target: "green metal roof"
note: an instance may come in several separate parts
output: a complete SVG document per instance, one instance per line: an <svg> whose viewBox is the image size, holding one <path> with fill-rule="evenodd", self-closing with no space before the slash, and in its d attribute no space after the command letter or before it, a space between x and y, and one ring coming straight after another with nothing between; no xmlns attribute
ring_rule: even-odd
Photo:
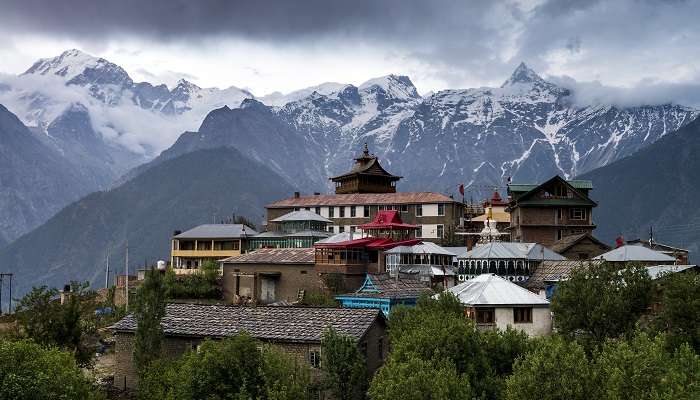
<svg viewBox="0 0 700 400"><path fill-rule="evenodd" d="M535 184L509 184L508 189L513 192L527 192L534 189L541 185ZM592 181L588 180L569 180L566 182L576 189L582 189L589 190L593 189Z"/></svg>

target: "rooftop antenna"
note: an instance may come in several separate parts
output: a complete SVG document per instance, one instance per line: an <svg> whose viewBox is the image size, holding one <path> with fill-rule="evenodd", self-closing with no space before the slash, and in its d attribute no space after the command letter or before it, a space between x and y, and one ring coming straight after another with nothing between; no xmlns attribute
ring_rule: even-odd
<svg viewBox="0 0 700 400"><path fill-rule="evenodd" d="M650 225L649 230L649 246L652 247L654 243L653 232L653 226Z"/></svg>
<svg viewBox="0 0 700 400"><path fill-rule="evenodd" d="M106 264L105 283L105 289L109 287L109 277L110 273L109 258L109 248L107 249L106 260Z"/></svg>

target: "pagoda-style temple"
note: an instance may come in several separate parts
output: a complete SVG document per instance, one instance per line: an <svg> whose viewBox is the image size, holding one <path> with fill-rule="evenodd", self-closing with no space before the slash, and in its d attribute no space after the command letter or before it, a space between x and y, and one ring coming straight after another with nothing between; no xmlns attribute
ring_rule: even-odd
<svg viewBox="0 0 700 400"><path fill-rule="evenodd" d="M363 193L396 193L396 183L402 177L393 175L386 171L380 164L377 157L369 152L367 145L365 142L363 154L359 157L355 159L355 164L350 172L345 174L330 178L335 184L335 193L340 194Z"/></svg>

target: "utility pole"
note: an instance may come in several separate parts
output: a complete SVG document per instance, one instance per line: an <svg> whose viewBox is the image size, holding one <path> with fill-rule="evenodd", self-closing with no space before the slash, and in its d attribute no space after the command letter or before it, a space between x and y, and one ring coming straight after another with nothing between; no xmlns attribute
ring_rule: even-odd
<svg viewBox="0 0 700 400"><path fill-rule="evenodd" d="M9 300L8 313L12 313L12 280L13 274L11 273L0 273L0 315L4 314L3 313L2 304L2 291L4 284L4 278L7 277L9 278Z"/></svg>
<svg viewBox="0 0 700 400"><path fill-rule="evenodd" d="M129 305L129 265L128 256L129 256L128 249L129 251L128 243L128 239L126 243L125 265L126 274L125 285L125 292L126 290L125 298L125 302L126 310L128 313Z"/></svg>
<svg viewBox="0 0 700 400"><path fill-rule="evenodd" d="M110 273L109 258L109 249L107 250L106 261L106 267L105 284L105 288L106 290L109 286L109 277Z"/></svg>

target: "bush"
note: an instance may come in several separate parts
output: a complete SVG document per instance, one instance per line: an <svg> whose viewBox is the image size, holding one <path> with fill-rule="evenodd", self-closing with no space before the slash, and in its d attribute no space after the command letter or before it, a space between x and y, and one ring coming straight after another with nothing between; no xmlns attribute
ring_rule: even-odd
<svg viewBox="0 0 700 400"><path fill-rule="evenodd" d="M219 267L215 262L207 261L201 266L200 270L193 274L189 275L176 275L170 267L166 272L164 282L166 290L166 297L169 299L222 299L222 293L219 272Z"/></svg>
<svg viewBox="0 0 700 400"><path fill-rule="evenodd" d="M76 364L72 354L53 348L45 348L38 344L27 340L15 342L6 341L0 342L0 399L27 400L80 399L96 399L103 398L94 389L90 383L84 376Z"/></svg>

